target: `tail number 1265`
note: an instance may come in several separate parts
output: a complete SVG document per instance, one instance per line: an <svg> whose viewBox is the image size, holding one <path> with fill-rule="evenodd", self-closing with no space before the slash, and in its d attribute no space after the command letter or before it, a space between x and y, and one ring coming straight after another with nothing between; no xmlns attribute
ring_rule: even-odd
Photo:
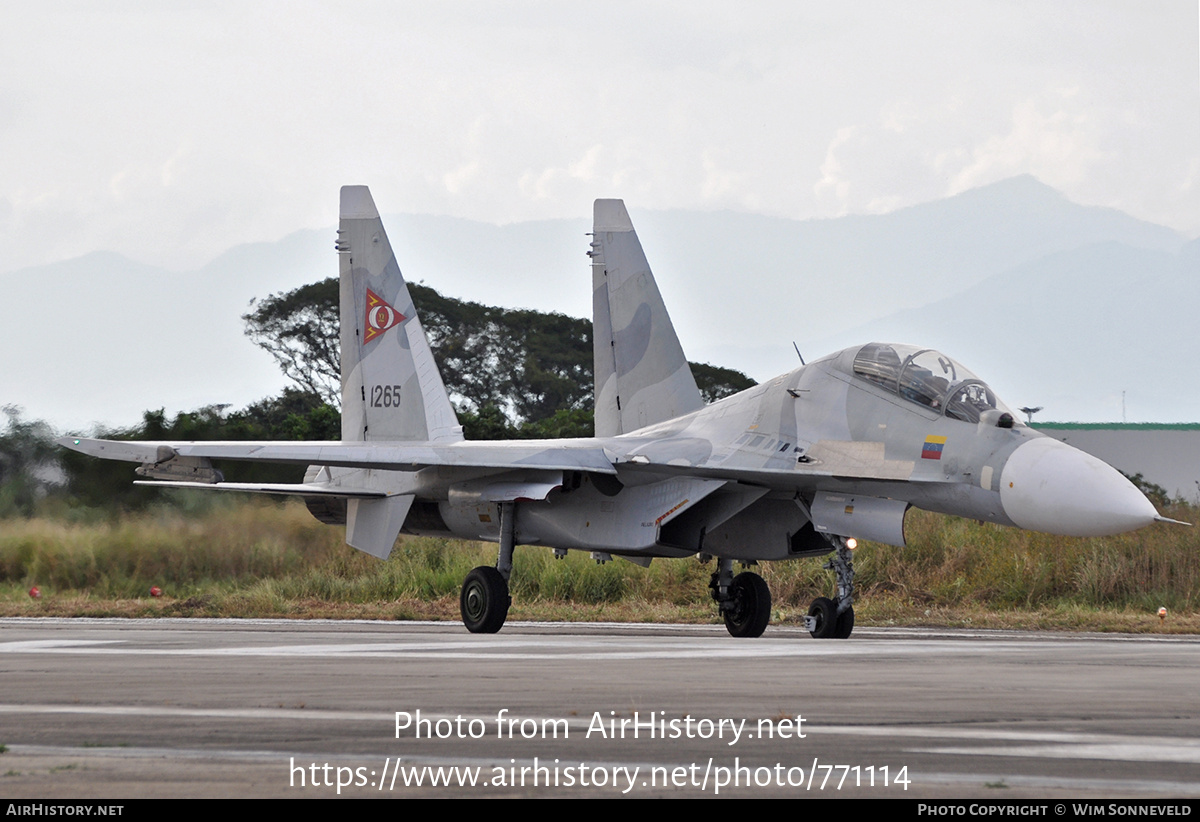
<svg viewBox="0 0 1200 822"><path fill-rule="evenodd" d="M401 385L376 385L371 388L370 395L370 407L399 407L400 403Z"/></svg>

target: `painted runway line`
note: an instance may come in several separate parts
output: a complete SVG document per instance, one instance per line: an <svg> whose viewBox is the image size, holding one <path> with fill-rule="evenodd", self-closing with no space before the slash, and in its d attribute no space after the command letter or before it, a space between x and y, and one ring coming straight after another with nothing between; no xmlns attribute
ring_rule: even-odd
<svg viewBox="0 0 1200 822"><path fill-rule="evenodd" d="M956 740L983 743L1026 743L1021 745L995 744L976 747L913 747L906 750L947 755L1020 756L1037 758L1113 760L1135 762L1151 761L1200 764L1200 740L1174 737L1156 737L1066 732L1014 730L998 728L965 728L949 726L822 725L809 723L804 732L816 737L842 736ZM239 720L361 722L392 725L396 713L310 709L264 708L199 708L168 706L97 705L0 704L0 714L33 714ZM505 719L517 722L565 722L573 733L586 732L590 724L589 718L536 717L507 714ZM495 722L496 714L455 714L422 712L422 718L434 723L444 720L481 721L487 726ZM757 717L746 717L752 728ZM754 731L749 731L746 738L754 739Z"/></svg>
<svg viewBox="0 0 1200 822"><path fill-rule="evenodd" d="M522 661L567 659L571 660L738 659L834 657L841 659L853 658L994 656L1027 653L1035 648L1040 652L1076 649L1077 643L993 641L982 643L964 640L913 641L863 640L844 642L714 639L699 638L685 641L639 637L637 650L630 648L629 638L567 637L511 637L480 639L448 635L435 641L338 642L255 645L176 647L146 647L153 640L63 639L0 641L0 654L100 655L186 657L287 657L500 660ZM1180 645L1177 651L1200 656L1200 643ZM162 639L178 640L165 633Z"/></svg>

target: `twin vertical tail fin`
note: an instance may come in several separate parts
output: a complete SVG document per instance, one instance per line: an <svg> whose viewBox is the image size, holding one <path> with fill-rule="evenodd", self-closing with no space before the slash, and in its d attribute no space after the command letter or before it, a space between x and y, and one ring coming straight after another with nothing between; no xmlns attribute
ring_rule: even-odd
<svg viewBox="0 0 1200 822"><path fill-rule="evenodd" d="M340 217L337 246L340 268L342 403L342 441L428 441L445 442L461 440L463 435L436 365L425 334L367 186L348 186L341 188Z"/></svg>
<svg viewBox="0 0 1200 822"><path fill-rule="evenodd" d="M337 248L339 255L343 441L421 441L452 442L464 439L421 324L369 190L364 186L342 187ZM346 540L351 546L384 559L389 555L415 498L405 494L380 498L347 500Z"/></svg>
<svg viewBox="0 0 1200 822"><path fill-rule="evenodd" d="M624 203L620 200L595 200L592 252L595 396L595 428L597 436L615 436L698 410L704 404Z"/></svg>

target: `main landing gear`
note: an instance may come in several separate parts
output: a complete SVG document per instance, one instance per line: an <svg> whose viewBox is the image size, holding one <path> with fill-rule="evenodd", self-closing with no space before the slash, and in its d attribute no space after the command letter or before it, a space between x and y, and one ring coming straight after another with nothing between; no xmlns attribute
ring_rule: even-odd
<svg viewBox="0 0 1200 822"><path fill-rule="evenodd" d="M718 559L718 571L713 574L709 585L713 599L717 602L728 631L732 636L752 638L762 636L770 619L771 601L769 588L763 578L752 572L746 572L733 576L731 559Z"/></svg>
<svg viewBox="0 0 1200 822"><path fill-rule="evenodd" d="M500 503L500 546L496 567L478 566L467 575L460 593L460 610L464 625L471 633L497 633L504 625L511 602L508 585L512 567L512 558L515 545L514 512L514 502Z"/></svg>
<svg viewBox="0 0 1200 822"><path fill-rule="evenodd" d="M814 638L847 638L851 635L854 625L853 594L853 571L852 552L855 542L839 536L825 536L835 547L835 555L824 567L835 571L837 578L838 596L836 600L821 596L812 602L805 621L806 627Z"/></svg>
<svg viewBox="0 0 1200 822"><path fill-rule="evenodd" d="M468 574L461 589L460 606L463 623L471 633L496 633L504 626L511 603L508 586L515 543L514 502L500 503L500 546L496 566L479 566ZM713 599L717 602L728 632L735 637L755 638L762 635L770 620L771 596L767 583L758 574L747 571L733 576L733 559L721 558L709 584ZM839 536L825 536L835 547L834 557L824 566L837 574L838 599L819 597L812 602L804 624L814 638L849 638L854 627L852 550L856 543Z"/></svg>

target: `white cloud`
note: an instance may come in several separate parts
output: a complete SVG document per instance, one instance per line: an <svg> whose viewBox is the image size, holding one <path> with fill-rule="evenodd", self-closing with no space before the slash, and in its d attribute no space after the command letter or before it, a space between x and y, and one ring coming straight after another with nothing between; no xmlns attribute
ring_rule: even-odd
<svg viewBox="0 0 1200 822"><path fill-rule="evenodd" d="M1088 179L1099 165L1114 158L1102 148L1103 128L1078 101L1079 89L1062 89L1023 100L1013 109L1011 129L1006 133L989 137L971 149L971 162L953 175L946 193L953 194L1022 173L1030 173L1053 187L1064 189Z"/></svg>
<svg viewBox="0 0 1200 822"><path fill-rule="evenodd" d="M445 174L442 178L446 189L451 195L461 194L471 182L479 175L480 165L479 160L473 160Z"/></svg>
<svg viewBox="0 0 1200 822"><path fill-rule="evenodd" d="M177 267L200 264L232 243L278 237L299 227L332 222L338 185L368 183L401 208L500 222L577 214L595 196L622 196L639 208L737 208L802 218L893 209L1012 174L1033 173L1079 201L1105 204L1200 233L1200 112L1197 107L1196 5L1102 5L1069 0L1047 5L861 2L844 8L814 1L733 9L719 3L631 4L352 3L344 7L205 4L186 7L136 2L93 10L32 3L10 9L0 36L0 195L13 209L0 226L5 270L105 247Z"/></svg>

